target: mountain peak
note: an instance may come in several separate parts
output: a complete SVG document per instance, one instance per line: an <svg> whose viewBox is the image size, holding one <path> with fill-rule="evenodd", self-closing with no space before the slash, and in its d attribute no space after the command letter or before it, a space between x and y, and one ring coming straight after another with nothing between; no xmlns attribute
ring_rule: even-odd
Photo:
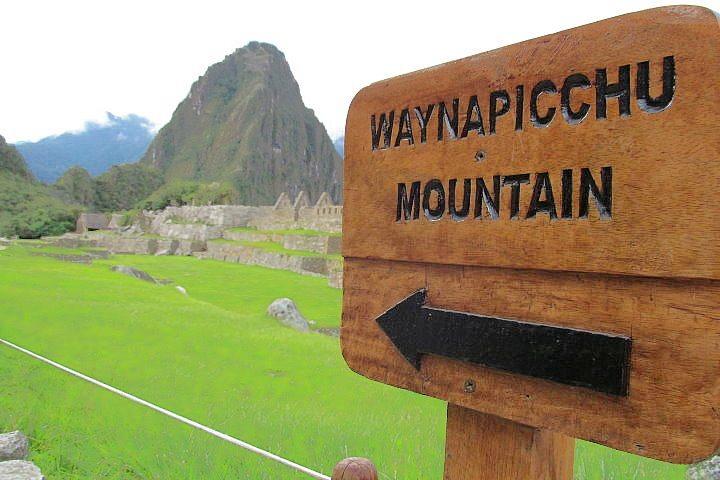
<svg viewBox="0 0 720 480"><path fill-rule="evenodd" d="M186 180L231 181L238 190L242 202L250 204L270 204L282 191L294 195L305 189L314 199L327 190L338 201L341 196L342 162L324 128L312 111L304 105L298 85L282 52L273 45L259 42L251 42L207 69L206 73L193 84L188 95L178 106L170 122L162 128L141 161L161 170L167 180L182 179Z"/></svg>
<svg viewBox="0 0 720 480"><path fill-rule="evenodd" d="M271 54L280 56L284 58L284 54L274 45L269 43L257 41L251 41L244 47L240 48L235 51L238 52L246 50L253 52L263 52Z"/></svg>

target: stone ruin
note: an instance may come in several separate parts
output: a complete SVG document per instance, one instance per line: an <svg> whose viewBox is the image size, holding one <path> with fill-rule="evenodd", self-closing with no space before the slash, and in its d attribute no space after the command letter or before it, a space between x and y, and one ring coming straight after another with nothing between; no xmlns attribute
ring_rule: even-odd
<svg viewBox="0 0 720 480"><path fill-rule="evenodd" d="M339 255L341 250L342 206L334 204L329 194L323 193L313 205L305 192L300 192L293 201L286 193L282 193L273 206L222 205L169 207L158 211L142 211L130 225L123 225L122 215L82 214L78 219L76 233L53 239L55 245L68 248L91 247L106 249L107 253L124 254L170 255L191 256L293 271L305 275L326 277L330 286L341 289L343 268ZM310 252L319 255L304 255L269 251L253 246L253 242L275 242L287 250ZM325 233L305 235L284 231L297 229L312 230Z"/></svg>
<svg viewBox="0 0 720 480"><path fill-rule="evenodd" d="M342 228L342 205L335 205L330 196L324 191L314 205L310 203L308 195L302 190L293 202L285 192L280 195L273 206L218 205L212 206L187 206L175 207L171 206L159 211L143 211L136 223L138 228L151 230L153 234L188 240L205 240L221 237L221 228L242 227L252 227L263 230L307 229L339 233ZM122 216L117 214L83 213L77 218L76 233L101 230L121 230Z"/></svg>

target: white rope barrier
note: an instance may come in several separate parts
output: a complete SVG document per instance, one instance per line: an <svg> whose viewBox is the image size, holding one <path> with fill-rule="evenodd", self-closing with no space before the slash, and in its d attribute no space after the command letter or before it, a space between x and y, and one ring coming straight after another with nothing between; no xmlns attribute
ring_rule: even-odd
<svg viewBox="0 0 720 480"><path fill-rule="evenodd" d="M72 375L127 399L156 411L162 414L228 442L305 474L313 478L321 480L332 480L330 477L298 464L233 437L206 426L156 405L104 383L90 377L5 340L0 338L0 343Z"/></svg>

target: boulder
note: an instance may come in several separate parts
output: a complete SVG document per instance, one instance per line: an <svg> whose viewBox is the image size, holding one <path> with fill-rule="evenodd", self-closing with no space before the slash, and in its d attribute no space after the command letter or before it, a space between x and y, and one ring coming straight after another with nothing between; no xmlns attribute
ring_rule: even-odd
<svg viewBox="0 0 720 480"><path fill-rule="evenodd" d="M266 312L271 316L279 320L282 324L298 331L305 332L309 332L309 322L301 315L294 302L288 298L280 298L272 302Z"/></svg>
<svg viewBox="0 0 720 480"><path fill-rule="evenodd" d="M139 279L145 281L156 284L158 283L154 278L147 273L143 271L136 269L132 267L121 265L111 266L111 270L117 272Z"/></svg>
<svg viewBox="0 0 720 480"><path fill-rule="evenodd" d="M0 480L44 480L45 478L38 467L31 462L22 460L12 460L8 461L0 462Z"/></svg>
<svg viewBox="0 0 720 480"><path fill-rule="evenodd" d="M716 480L720 479L720 453L702 462L691 465L688 469L686 475L687 480Z"/></svg>
<svg viewBox="0 0 720 480"><path fill-rule="evenodd" d="M23 460L27 457L29 450L29 442L27 437L20 431L15 431L8 433L0 434L0 461L13 460Z"/></svg>

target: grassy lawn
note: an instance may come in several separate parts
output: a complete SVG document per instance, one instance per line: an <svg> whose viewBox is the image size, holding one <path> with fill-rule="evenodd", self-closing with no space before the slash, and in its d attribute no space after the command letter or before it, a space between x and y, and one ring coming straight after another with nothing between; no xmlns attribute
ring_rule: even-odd
<svg viewBox="0 0 720 480"><path fill-rule="evenodd" d="M269 302L284 295L294 299L305 316L324 326L338 326L342 292L326 286L326 280L283 271L184 257L117 256L85 266L29 254L27 246L14 246L0 252L0 337L18 344L169 409L325 473L341 458L353 455L370 457L379 467L382 479L439 479L442 475L445 407L442 402L369 381L349 371L341 357L337 339L317 334L301 334L283 327L264 313ZM298 479L302 476L76 379L5 347L0 347L0 431L20 429L32 436L32 457L49 479ZM583 480L683 480L685 468L634 457L580 441L576 451L576 479ZM156 286L109 270L115 263L133 266L187 288L188 296L183 296L172 285Z"/></svg>

